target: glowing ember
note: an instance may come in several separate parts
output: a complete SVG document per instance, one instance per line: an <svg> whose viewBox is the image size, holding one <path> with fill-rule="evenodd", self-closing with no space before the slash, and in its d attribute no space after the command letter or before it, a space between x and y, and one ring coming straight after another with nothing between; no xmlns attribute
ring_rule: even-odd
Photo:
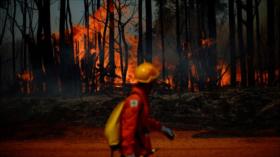
<svg viewBox="0 0 280 157"><path fill-rule="evenodd" d="M20 74L18 74L18 78L23 81L33 81L34 77L33 78L33 73L30 71L25 71Z"/></svg>
<svg viewBox="0 0 280 157"><path fill-rule="evenodd" d="M214 44L214 41L212 39L208 38L204 39L201 39L200 43L201 42L202 47L209 47Z"/></svg>

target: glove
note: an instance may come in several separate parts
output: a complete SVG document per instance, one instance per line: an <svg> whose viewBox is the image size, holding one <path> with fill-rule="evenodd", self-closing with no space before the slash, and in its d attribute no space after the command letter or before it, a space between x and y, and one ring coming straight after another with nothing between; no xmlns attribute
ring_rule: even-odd
<svg viewBox="0 0 280 157"><path fill-rule="evenodd" d="M131 155L127 155L124 157L135 157L135 154L129 154Z"/></svg>
<svg viewBox="0 0 280 157"><path fill-rule="evenodd" d="M173 140L175 138L175 134L174 133L171 129L164 126L162 126L161 130L165 135L165 137L166 135L168 139Z"/></svg>

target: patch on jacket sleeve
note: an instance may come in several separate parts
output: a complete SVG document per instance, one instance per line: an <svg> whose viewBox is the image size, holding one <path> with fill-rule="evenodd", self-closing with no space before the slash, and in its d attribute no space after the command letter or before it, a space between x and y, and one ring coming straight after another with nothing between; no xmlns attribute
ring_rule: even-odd
<svg viewBox="0 0 280 157"><path fill-rule="evenodd" d="M130 106L133 107L137 107L138 105L138 100L130 100Z"/></svg>

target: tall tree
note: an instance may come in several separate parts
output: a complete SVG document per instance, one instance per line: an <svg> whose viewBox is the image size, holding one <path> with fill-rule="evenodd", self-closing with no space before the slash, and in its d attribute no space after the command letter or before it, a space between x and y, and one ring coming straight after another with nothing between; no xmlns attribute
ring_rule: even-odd
<svg viewBox="0 0 280 157"><path fill-rule="evenodd" d="M4 8L6 12L5 18L3 23L2 23L3 25L0 36L0 45L2 45L2 43L4 36L6 28L8 18L9 10L9 1L5 1L1 3L0 1L0 8ZM2 57L0 52L0 93L2 90Z"/></svg>
<svg viewBox="0 0 280 157"><path fill-rule="evenodd" d="M59 46L60 54L61 66L61 70L60 74L62 87L62 93L67 90L64 87L64 86L66 83L66 79L67 71L66 73L67 57L66 48L66 44L65 39L66 41L65 35L65 31L66 13L66 0L61 0L60 3L60 14L59 31Z"/></svg>
<svg viewBox="0 0 280 157"><path fill-rule="evenodd" d="M55 72L56 72L54 65L54 61L52 44L51 35L51 27L50 8L50 2L49 0L45 0L43 1L44 5L44 11L43 9L44 15L44 20L43 18L44 24L44 34L45 46L46 44L45 50L43 54L43 59L46 70L46 73L49 78L47 80L49 88L49 91L54 92L54 93L58 91L57 82L57 77Z"/></svg>
<svg viewBox="0 0 280 157"><path fill-rule="evenodd" d="M271 87L274 83L275 79L275 33L274 26L275 24L274 19L275 9L274 0L267 0L267 36L268 40L267 41L269 57L268 76L268 83Z"/></svg>
<svg viewBox="0 0 280 157"><path fill-rule="evenodd" d="M257 62L257 68L259 72L258 75L259 83L262 85L264 83L263 78L263 68L264 70L263 65L264 67L263 62L263 58L265 57L262 57L261 50L261 39L260 24L259 9L259 5L261 1L262 0L255 0L255 6L254 10L255 8L256 22L255 20L256 24L256 46L257 50L256 48Z"/></svg>
<svg viewBox="0 0 280 157"><path fill-rule="evenodd" d="M185 13L185 57L184 55L185 59L185 64L186 72L185 70L186 76L185 75L186 79L186 87L188 91L189 81L189 80L188 77L189 79L188 72L189 74L188 70L189 72L188 68L189 69L188 65L189 63L188 58L189 42L189 32L188 28L189 14L188 4L188 0L186 0L184 1Z"/></svg>
<svg viewBox="0 0 280 157"><path fill-rule="evenodd" d="M70 81L74 81L73 84L73 88L68 90L72 90L74 92L71 94L75 95L79 95L81 90L80 91L81 86L80 77L80 71L78 63L78 61L75 65L75 57L77 56L74 56L74 32L73 27L72 16L70 6L70 0L67 0L67 14L66 14L68 18L70 27L70 46L71 48L69 52L70 58L69 56L70 61L69 62L71 63L69 68L72 72L73 70L72 77L73 79ZM70 88L72 87L71 85Z"/></svg>
<svg viewBox="0 0 280 157"><path fill-rule="evenodd" d="M229 28L230 32L229 33L230 51L231 56L230 60L231 74L231 86L235 87L236 85L236 56L235 51L236 53L236 46L235 29L235 20L234 5L234 1L232 0L228 0L229 8Z"/></svg>
<svg viewBox="0 0 280 157"><path fill-rule="evenodd" d="M240 55L240 60L241 78L241 83L242 87L246 87L247 85L247 79L246 60L246 52L244 50L243 32L243 18L242 11L243 5L242 0L237 0L237 23L238 39L238 43Z"/></svg>
<svg viewBox="0 0 280 157"><path fill-rule="evenodd" d="M41 1L35 1L38 9L38 17L37 36L37 42L36 51L31 51L30 54L30 61L34 75L34 82L35 91L36 93L41 92L42 92L43 86L43 71L42 67L43 53L42 48L44 44L43 39L44 32L43 29L44 14L43 11L44 11L43 7L43 2Z"/></svg>
<svg viewBox="0 0 280 157"><path fill-rule="evenodd" d="M114 4L113 0L108 0L108 4L107 9L109 9L109 21L110 19L109 24L109 65L110 81L110 85L113 85L115 77L115 59L114 54L115 56L114 51L114 36L115 32L114 29L115 31L114 22Z"/></svg>
<svg viewBox="0 0 280 157"><path fill-rule="evenodd" d="M280 43L279 45L280 41L280 30L278 29L278 53L277 51L278 57L278 69L280 69L280 64L279 66L280 58L280 45L279 47ZM280 5L278 2L278 6L277 17L280 17ZM278 74L278 76L277 81L279 85L280 82L280 74ZM280 27L280 20L278 20L278 27L279 29Z"/></svg>
<svg viewBox="0 0 280 157"><path fill-rule="evenodd" d="M181 46L180 31L180 11L179 4L179 0L176 0L175 3L175 8L176 24L176 51L179 58L180 60L181 58Z"/></svg>
<svg viewBox="0 0 280 157"><path fill-rule="evenodd" d="M207 2L208 10L208 14L207 12L208 18L208 22L209 38L213 40L215 42L209 48L209 65L210 67L209 72L211 84L213 86L215 86L217 78L216 68L217 62L217 51L216 42L217 38L216 21L216 10L217 0L207 1Z"/></svg>
<svg viewBox="0 0 280 157"><path fill-rule="evenodd" d="M13 79L15 82L16 70L16 57L15 52L16 54L15 41L15 31L16 11L17 9L16 0L13 0L13 13L11 22L10 27L11 25L10 29L12 37L12 63L13 75Z"/></svg>
<svg viewBox="0 0 280 157"><path fill-rule="evenodd" d="M175 8L176 24L176 50L179 60L179 62L177 66L178 73L177 80L177 85L178 83L177 87L179 92L179 96L180 96L183 89L184 89L183 84L184 83L183 80L183 76L184 76L182 72L183 72L183 68L182 65L183 61L182 56L181 41L180 36L181 32L180 34L180 9L179 0L176 0L175 3Z"/></svg>
<svg viewBox="0 0 280 157"><path fill-rule="evenodd" d="M1 5L3 4L1 4L0 8L1 7L3 7L4 11L5 9L6 14L4 20L4 22L2 24L3 27L2 28L0 36L0 45L2 45L3 40L5 33L8 19L9 11L9 1L5 2L2 2L4 3L3 6ZM5 4L6 3L8 4Z"/></svg>
<svg viewBox="0 0 280 157"><path fill-rule="evenodd" d="M90 53L90 42L89 35L90 37L89 31L90 27L89 29L89 0L84 0L84 5L85 13L84 11L85 25L86 29L85 42L85 51L86 55L84 56L86 56L86 60Z"/></svg>
<svg viewBox="0 0 280 157"><path fill-rule="evenodd" d="M197 26L196 35L197 45L198 49L196 53L195 51L196 65L198 76L199 90L204 90L206 81L207 79L207 74L210 78L210 70L212 66L211 63L212 58L210 49L204 42L206 39L206 31L205 26L207 17L205 11L207 11L207 5L206 0L196 0L196 28Z"/></svg>
<svg viewBox="0 0 280 157"><path fill-rule="evenodd" d="M118 33L119 41L118 46L119 44L120 63L121 69L122 81L122 85L124 92L126 88L124 88L126 85L126 79L128 68L129 50L129 46L126 37L125 28L133 18L135 13L135 6L132 10L132 12L130 16L127 16L127 18L124 22L122 18L125 10L123 10L124 6L130 6L129 1L130 0L125 0L123 6L121 1L118 1L115 6L116 6L116 9L118 17ZM124 48L124 52L123 50Z"/></svg>
<svg viewBox="0 0 280 157"><path fill-rule="evenodd" d="M161 41L162 57L162 79L165 80L165 75L166 77L165 70L165 44L164 39L165 41L164 29L163 12L163 8L164 2L165 1L161 0L159 2L159 9L160 25L160 29Z"/></svg>
<svg viewBox="0 0 280 157"><path fill-rule="evenodd" d="M60 48L61 54L63 50L65 45L65 21L66 17L65 13L66 5L66 0L61 0L60 3L60 17L59 30Z"/></svg>
<svg viewBox="0 0 280 157"><path fill-rule="evenodd" d="M72 41L71 37L71 33L70 36L68 33L66 34L68 26L68 22L67 13L69 14L69 12L67 12L69 6L66 0L61 0L60 3L60 14L59 33L59 41L60 55L61 65L60 63L61 70L60 72L62 93L63 95L70 96L74 94L73 87L73 69L74 59L72 51L71 53L72 47L68 44Z"/></svg>
<svg viewBox="0 0 280 157"><path fill-rule="evenodd" d="M99 82L100 84L99 85L101 90L103 88L104 80L105 73L104 64L104 48L102 42L102 35L100 31L98 31L97 39L97 43L99 48L99 71L100 75L99 78ZM106 33L107 22L108 17L106 15L106 19L104 29L105 27L103 35L107 34ZM97 10L100 9L101 5L100 0L97 0L97 2L96 6Z"/></svg>
<svg viewBox="0 0 280 157"><path fill-rule="evenodd" d="M53 73L54 67L54 61L52 48L51 33L51 26L50 9L50 2L51 1L47 0L42 1L44 2L44 36L46 44L46 50L44 56L44 63L47 69L52 73Z"/></svg>
<svg viewBox="0 0 280 157"><path fill-rule="evenodd" d="M138 42L137 57L137 63L138 65L142 63L144 61L143 50L143 28L142 19L143 21L142 16L142 0L138 0L138 22L139 20L138 29Z"/></svg>
<svg viewBox="0 0 280 157"><path fill-rule="evenodd" d="M58 90L57 86L57 82L55 72L54 61L52 45L51 36L51 30L50 9L50 1L48 0L36 0L35 2L37 6L39 14L38 18L37 39L37 52L35 56L34 54L34 58L37 59L35 67L37 69L41 69L37 71L40 73L37 75L41 75L40 71L41 70L42 64L41 59L42 59L44 67L44 76L45 81L47 84L47 88L50 93L56 92Z"/></svg>
<svg viewBox="0 0 280 157"><path fill-rule="evenodd" d="M105 82L104 79L105 76L108 75L107 66L105 69L104 64L105 49L106 43L106 36L107 30L109 19L110 14L109 3L108 3L107 3L106 16L104 27L104 29L102 35L102 42L99 43L103 43L102 44L100 48L100 61L102 61L101 64L99 72L100 70L100 88L102 91ZM98 5L99 1L97 4L97 6L101 4L99 4ZM109 1L110 0L107 0L107 2Z"/></svg>
<svg viewBox="0 0 280 157"><path fill-rule="evenodd" d="M247 0L246 8L247 18L246 24L247 36L247 55L248 65L247 63L248 69L248 86L252 86L251 87L255 85L254 70L254 35L253 30L254 32L254 26L253 5L253 1L251 0Z"/></svg>
<svg viewBox="0 0 280 157"><path fill-rule="evenodd" d="M146 4L146 52L145 57L148 62L152 62L152 7L151 0L145 0Z"/></svg>
<svg viewBox="0 0 280 157"><path fill-rule="evenodd" d="M84 16L84 22L86 30L86 34L84 36L84 42L85 52L85 56L82 61L83 69L85 75L84 79L85 85L85 90L86 92L90 92L90 75L92 71L91 63L92 63L90 51L90 39L89 28L90 30L89 21L89 0L84 0L84 11L85 9Z"/></svg>
<svg viewBox="0 0 280 157"><path fill-rule="evenodd" d="M23 18L22 23L22 56L21 60L22 64L21 65L21 71L27 70L27 43L26 39L27 33L27 9L28 5L27 4L27 0L24 0L21 5L21 9Z"/></svg>

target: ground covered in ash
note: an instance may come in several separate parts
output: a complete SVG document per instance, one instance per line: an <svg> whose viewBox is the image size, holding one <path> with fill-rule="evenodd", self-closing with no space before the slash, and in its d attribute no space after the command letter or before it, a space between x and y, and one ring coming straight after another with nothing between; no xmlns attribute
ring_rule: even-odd
<svg viewBox="0 0 280 157"><path fill-rule="evenodd" d="M209 91L193 93L185 93L180 97L176 94L160 95L156 94L150 97L151 103L151 115L166 125L176 129L193 130L210 130L214 131L221 130L232 132L238 131L237 135L255 135L256 130L273 130L274 133L279 134L280 128L280 92L279 88L256 88L252 89L221 89L214 91ZM103 127L107 118L116 104L125 97L119 94L110 95L98 94L98 95L78 97L76 98L50 97L1 97L0 104L0 138L33 138L45 136L59 136L64 134L67 129L75 127L96 128Z"/></svg>

